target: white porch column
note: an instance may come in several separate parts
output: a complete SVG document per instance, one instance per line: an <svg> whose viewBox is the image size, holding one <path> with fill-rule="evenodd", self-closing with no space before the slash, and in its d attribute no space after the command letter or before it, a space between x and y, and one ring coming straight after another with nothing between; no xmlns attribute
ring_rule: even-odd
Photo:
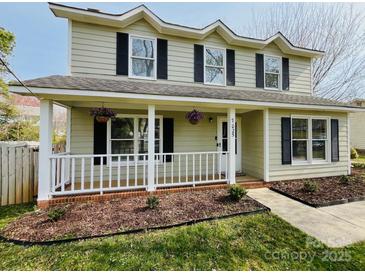
<svg viewBox="0 0 365 274"><path fill-rule="evenodd" d="M236 112L235 108L229 108L227 114L228 126L227 130L228 138L228 149L229 153L228 168L228 179L230 184L235 184L236 182L236 163L235 146L235 142L236 122Z"/></svg>
<svg viewBox="0 0 365 274"><path fill-rule="evenodd" d="M155 105L148 105L148 170L148 184L147 189L148 191L152 191L156 189L154 180L155 178Z"/></svg>
<svg viewBox="0 0 365 274"><path fill-rule="evenodd" d="M268 109L264 109L263 112L263 128L264 136L263 140L264 144L263 143L264 153L264 180L265 182L269 182L269 155L270 157L269 148L269 111Z"/></svg>
<svg viewBox="0 0 365 274"><path fill-rule="evenodd" d="M44 200L48 200L50 197L51 175L51 166L49 158L52 153L52 145L53 123L53 102L50 100L40 100L40 134L39 157L39 175L38 198L39 201Z"/></svg>

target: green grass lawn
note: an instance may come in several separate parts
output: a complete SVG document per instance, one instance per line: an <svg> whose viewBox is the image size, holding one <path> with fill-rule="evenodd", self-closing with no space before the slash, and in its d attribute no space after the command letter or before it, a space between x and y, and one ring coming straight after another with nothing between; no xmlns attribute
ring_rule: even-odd
<svg viewBox="0 0 365 274"><path fill-rule="evenodd" d="M195 225L133 235L118 236L50 246L39 246L25 247L4 242L0 242L0 270L196 270L334 270L365 270L365 242L340 249L330 249L326 247L272 214L261 214L263 215L243 216L217 221L206 222ZM23 206L0 207L0 229L13 219L28 211L33 210L33 204Z"/></svg>

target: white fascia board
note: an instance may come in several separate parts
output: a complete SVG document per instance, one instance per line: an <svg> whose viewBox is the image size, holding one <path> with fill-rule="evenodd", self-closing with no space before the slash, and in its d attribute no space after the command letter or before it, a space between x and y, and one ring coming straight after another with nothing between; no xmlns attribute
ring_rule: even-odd
<svg viewBox="0 0 365 274"><path fill-rule="evenodd" d="M305 109L312 110L330 111L353 112L365 112L365 108L355 108L340 106L316 105L305 104L283 103L246 100L234 100L222 99L206 98L196 97L174 96L143 94L120 92L110 92L90 90L57 89L47 88L39 88L31 87L33 93L40 95L57 95L75 97L97 97L126 99L151 100L158 101L199 103L227 105L227 107L231 105L240 106L251 106L275 108ZM24 87L18 86L10 86L9 89L12 92L25 95L29 95L29 92Z"/></svg>

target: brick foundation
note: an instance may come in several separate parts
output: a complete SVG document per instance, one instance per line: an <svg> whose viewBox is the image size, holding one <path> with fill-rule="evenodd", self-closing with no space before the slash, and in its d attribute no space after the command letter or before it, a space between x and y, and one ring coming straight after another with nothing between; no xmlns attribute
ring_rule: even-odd
<svg viewBox="0 0 365 274"><path fill-rule="evenodd" d="M58 204L76 203L92 201L103 201L116 199L121 198L135 197L140 196L155 195L159 195L169 193L201 191L205 190L214 189L222 189L227 188L231 185L227 184L215 184L211 185L207 185L192 187L179 187L160 189L150 192L144 191L128 191L122 192L106 193L102 195L98 194L84 195L76 195L60 197L53 198L49 200L38 200L37 203L38 208L43 209L47 209L49 206L60 205ZM270 186L270 184L262 181L257 181L253 182L236 183L248 189L268 187Z"/></svg>

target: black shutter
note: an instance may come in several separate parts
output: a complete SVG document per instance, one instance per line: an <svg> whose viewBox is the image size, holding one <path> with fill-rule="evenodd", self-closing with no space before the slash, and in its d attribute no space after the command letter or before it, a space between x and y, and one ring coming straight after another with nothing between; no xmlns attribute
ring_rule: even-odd
<svg viewBox="0 0 365 274"><path fill-rule="evenodd" d="M259 88L264 88L264 58L263 54L256 54L256 87Z"/></svg>
<svg viewBox="0 0 365 274"><path fill-rule="evenodd" d="M288 117L282 117L281 120L281 129L282 149L282 163L283 165L287 164L291 164L291 119Z"/></svg>
<svg viewBox="0 0 365 274"><path fill-rule="evenodd" d="M201 45L194 44L194 81L197 82L204 82L204 47Z"/></svg>
<svg viewBox="0 0 365 274"><path fill-rule="evenodd" d="M128 75L128 56L129 46L128 48L129 42L129 37L127 33L119 33L118 31L117 35L116 50L116 74L119 75Z"/></svg>
<svg viewBox="0 0 365 274"><path fill-rule="evenodd" d="M289 59L287 58L282 58L282 70L283 76L282 85L282 89L286 91L289 90Z"/></svg>
<svg viewBox="0 0 365 274"><path fill-rule="evenodd" d="M226 81L228 86L234 86L235 84L235 51L230 49L227 49L226 52L226 60L227 70Z"/></svg>
<svg viewBox="0 0 365 274"><path fill-rule="evenodd" d="M157 78L160 79L168 79L168 41L163 39L157 39Z"/></svg>
<svg viewBox="0 0 365 274"><path fill-rule="evenodd" d="M94 136L93 153L96 154L106 154L107 152L107 123L98 123L94 117ZM100 157L95 157L94 160L94 164L96 165L100 165ZM104 164L106 164L106 157L102 158L104 159Z"/></svg>
<svg viewBox="0 0 365 274"><path fill-rule="evenodd" d="M174 119L172 118L163 118L163 152L166 153L173 153L174 151ZM166 162L171 162L172 158L171 155L167 155L166 158Z"/></svg>
<svg viewBox="0 0 365 274"><path fill-rule="evenodd" d="M334 162L338 162L339 160L339 128L338 119L331 119L331 161Z"/></svg>

